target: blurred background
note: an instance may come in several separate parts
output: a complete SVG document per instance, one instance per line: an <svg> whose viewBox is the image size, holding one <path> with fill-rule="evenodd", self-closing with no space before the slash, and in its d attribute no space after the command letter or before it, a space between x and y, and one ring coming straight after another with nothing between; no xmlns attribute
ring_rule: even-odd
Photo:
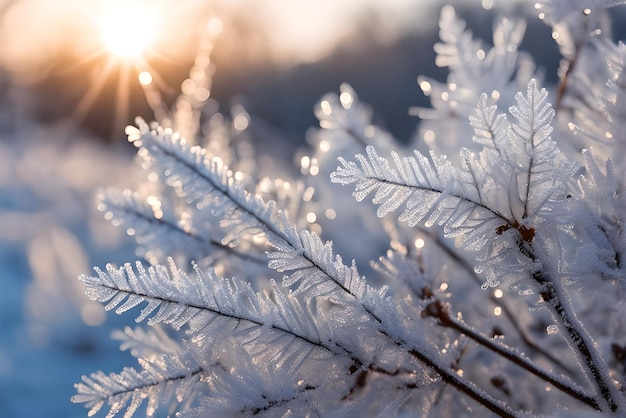
<svg viewBox="0 0 626 418"><path fill-rule="evenodd" d="M179 93L181 82L187 77L208 22L213 16L220 19L221 34L215 39L212 59L216 67L211 97L227 107L234 100L243 100L250 113L274 125L280 125L281 131L299 138L306 128L316 123L311 108L323 93L337 90L341 82L348 81L366 102L373 104L381 122L399 137L410 136L417 122L406 113L409 106L428 104L415 82L418 74L444 79L446 73L434 65L433 43L438 40L437 21L442 4L453 4L462 18L468 22L475 35L490 42L493 19L501 14L532 17L524 46L540 55L537 60L549 66L548 75L552 77L559 58L554 45L530 46L550 32L534 15L533 1L490 0L394 0L382 3L375 0L317 1L187 0L183 1L91 0L78 2L69 0L5 0L0 10L0 67L4 71L5 100L10 101L13 112L47 122L70 118L99 137L116 140L123 137L123 127L138 114L149 118L151 113L136 77L141 71L149 70L156 76L164 101L170 105ZM115 42L128 47L135 42L142 57L115 57Z"/></svg>
<svg viewBox="0 0 626 418"><path fill-rule="evenodd" d="M82 406L70 404L74 382L94 370L116 371L135 362L109 338L112 330L134 322L132 317L105 316L102 306L87 301L76 277L108 262L121 263L136 259L132 239L104 220L94 207L94 192L105 187L132 187L137 180L132 148L125 142L124 127L138 115L152 121L157 113L172 106L193 69L208 64L194 61L198 50L210 51L211 68L216 69L207 88L193 91L202 99L211 98L210 105L223 110L242 104L253 119L274 134L272 145L294 151L305 144L306 130L317 124L312 108L324 93L337 91L341 82L348 82L374 110L376 122L401 140L410 138L419 121L407 114L410 106L429 106L416 83L418 74L445 81L446 71L434 65L433 45L438 39L437 19L442 5L451 3L475 35L490 43L492 22L501 14L528 18L528 29L522 49L530 51L544 69L547 81L555 81L559 57L556 46L544 41L551 38L549 29L533 15L533 1L493 0L390 0L383 2L372 0L203 0L0 0L0 239L0 417L59 417L86 416Z"/></svg>

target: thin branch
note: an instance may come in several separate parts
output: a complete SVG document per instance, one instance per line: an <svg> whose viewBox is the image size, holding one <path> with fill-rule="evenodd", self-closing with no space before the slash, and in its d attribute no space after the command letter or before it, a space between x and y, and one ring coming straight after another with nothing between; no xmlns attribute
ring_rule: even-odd
<svg viewBox="0 0 626 418"><path fill-rule="evenodd" d="M497 415L504 418L518 418L523 415L515 411L500 401L495 399L479 388L472 382L465 379L453 371L443 367L428 356L415 349L409 351L409 354L416 358L437 372L446 383L454 387Z"/></svg>
<svg viewBox="0 0 626 418"><path fill-rule="evenodd" d="M273 408L277 407L281 407L286 405L295 400L297 396L306 391L315 390L317 387L306 385L301 389L299 393L290 398L283 399L269 400L267 396L263 395L262 394L262 398L267 401L266 405L262 407L247 407L239 411L243 414L257 415L268 411Z"/></svg>
<svg viewBox="0 0 626 418"><path fill-rule="evenodd" d="M557 377L549 371L539 367L528 358L517 350L508 346L501 342L497 342L492 339L481 334L466 324L460 319L453 316L450 312L450 305L439 300L435 300L429 304L425 312L438 320L439 325L453 329L470 338L479 344L485 347L547 382L568 395L586 404L595 409L600 410L598 402L591 396L587 394L573 382L565 380L565 377Z"/></svg>
<svg viewBox="0 0 626 418"><path fill-rule="evenodd" d="M238 322L247 322L254 326L261 327L265 326L265 323L254 319L232 313L227 313L220 310L201 305L178 301L173 298L168 298L160 296L151 295L133 290L122 289L108 285L100 284L97 286L124 294L137 296L152 300L180 305L185 307L208 312L212 314L234 320ZM298 334L292 330L278 326L275 324L270 324L269 328L273 329L292 336L314 346L325 349L330 352L335 352L332 348L328 346L326 341L316 341L312 340L306 336ZM339 348L354 361L359 361L352 357L350 352L337 344L333 346Z"/></svg>
<svg viewBox="0 0 626 418"><path fill-rule="evenodd" d="M506 300L496 298L491 292L488 296L494 304L502 307L504 315L511 323L524 343L530 348L540 354L565 371L571 372L571 369L560 360L539 345L522 325L509 306ZM442 240L440 236L431 232L432 231L419 226L416 228L429 237L441 249L450 257L452 261L456 263L467 272L472 279L478 284L482 284L482 281L472 266L465 259L461 257L455 252Z"/></svg>
<svg viewBox="0 0 626 418"><path fill-rule="evenodd" d="M165 228L190 238L201 244L211 247L217 250L226 252L240 259L251 261L258 264L266 264L266 258L257 255L253 253L244 253L237 250L236 248L225 245L221 242L216 240L199 235L195 232L186 230L178 224L162 218L151 217L144 213L138 211L134 211L127 207L124 206L114 205L108 202L107 207L115 206L115 209L132 215L150 224Z"/></svg>
<svg viewBox="0 0 626 418"><path fill-rule="evenodd" d="M400 188L404 188L442 195L447 192L444 190L440 190L430 187L412 185L371 176L362 176L362 178L368 180L390 185ZM511 220L497 211L481 203L460 195L453 193L447 193L447 197L451 197L470 204L479 209L482 209L493 214L494 217L502 219L506 225L514 226L516 220Z"/></svg>
<svg viewBox="0 0 626 418"><path fill-rule="evenodd" d="M475 400L486 408L502 417L519 417L520 415L498 400L493 398L485 392L478 388L474 383L463 378L452 371L445 368L434 360L428 355L419 351L414 348L409 348L408 353L433 370L447 383L451 385ZM382 326L381 320L372 312L362 305L367 312ZM394 339L381 327L378 331L393 341ZM397 339L396 344L407 346L406 342ZM338 281L332 280L336 283Z"/></svg>
<svg viewBox="0 0 626 418"><path fill-rule="evenodd" d="M608 368L603 358L596 349L593 341L569 305L564 303L567 299L559 287L544 272L538 271L532 274L532 278L543 288L540 294L543 300L547 305L564 334L572 345L588 379L595 384L601 397L611 411L616 411L618 407L615 399L619 399L620 395L607 372ZM537 261L530 244L523 249L525 249L524 253L534 261Z"/></svg>
<svg viewBox="0 0 626 418"><path fill-rule="evenodd" d="M599 393L611 411L616 411L618 407L615 400L621 396L607 372L608 368L603 358L597 351L591 337L586 331L583 325L578 319L568 303L563 303L564 296L556 285L539 272L533 275L534 279L544 286L545 290L540 293L543 299L553 311L553 315L568 338L573 346L589 380L593 382L597 386Z"/></svg>
<svg viewBox="0 0 626 418"><path fill-rule="evenodd" d="M559 83L557 88L557 92L556 103L554 108L556 113L558 114L564 99L567 93L569 83L568 83L576 67L581 54L581 52L585 42L582 41L584 40L580 40L575 43L575 53L573 58L568 62L568 67Z"/></svg>
<svg viewBox="0 0 626 418"><path fill-rule="evenodd" d="M592 339L569 305L565 305L563 301L568 299L552 280L542 271L532 272L532 277L543 290L540 294L546 304L550 309L553 316L564 332L564 336L568 339L588 379L595 384L602 399L611 411L616 411L618 407L615 400L621 397L607 372L608 368L604 360L595 347ZM520 236L517 241L520 252L536 263L537 259L534 253L531 242L524 240ZM600 402L596 401L597 405L601 406Z"/></svg>
<svg viewBox="0 0 626 418"><path fill-rule="evenodd" d="M161 142L154 140L154 144L158 146L161 152L166 156L171 158L184 165L186 169L190 170L196 175L209 184L214 191L225 197L235 205L238 210L255 219L264 227L265 231L270 233L284 242L287 243L278 229L274 225L259 218L257 214L241 204L228 186L215 181L214 179L200 171L197 166L189 162L162 146Z"/></svg>
<svg viewBox="0 0 626 418"><path fill-rule="evenodd" d="M132 387L128 387L123 390L119 390L108 395L105 397L99 399L103 400L113 398L116 396L127 393L136 391L140 391L154 387L164 383L180 380L186 379L203 373L207 370L201 367L184 374L180 374L173 376L167 376L162 380L150 382L146 382L140 385Z"/></svg>

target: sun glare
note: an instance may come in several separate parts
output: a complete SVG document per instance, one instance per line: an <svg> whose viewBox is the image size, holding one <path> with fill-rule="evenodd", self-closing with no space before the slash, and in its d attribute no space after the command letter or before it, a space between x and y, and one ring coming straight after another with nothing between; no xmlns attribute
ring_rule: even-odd
<svg viewBox="0 0 626 418"><path fill-rule="evenodd" d="M100 23L101 27L101 40L110 53L120 58L127 60L139 60L154 40L155 30L154 16L150 13L150 7L146 4L130 1L112 3L109 10L104 14Z"/></svg>
<svg viewBox="0 0 626 418"><path fill-rule="evenodd" d="M158 51L159 43L157 28L166 14L163 4L148 0L104 0L100 7L90 12L89 17L95 29L97 45L94 45L94 52L92 56L85 59L85 62L100 57L104 57L102 65L94 74L91 85L77 105L75 115L78 120L82 119L90 110L99 96L110 84L112 79L115 84L115 106L113 116L113 126L119 126L128 120L131 87L134 83L145 89L157 90L153 84L161 82L157 70L150 65L150 59L156 56L162 57ZM154 93L151 102L159 103Z"/></svg>
<svg viewBox="0 0 626 418"><path fill-rule="evenodd" d="M189 19L188 10L181 15L180 1L170 0L93 0L97 6L84 11L84 17L90 30L88 38L90 49L78 64L92 64L88 87L75 107L74 116L77 121L83 120L89 115L100 96L106 96L106 100L114 100L111 125L116 128L132 121L130 113L133 107L148 105L157 120L164 120L169 117L169 110L161 96L162 91L171 92L170 87L159 73L161 65L171 66L177 63L174 57L185 52L188 46L170 41L200 35L193 27L187 27L182 23ZM199 53L209 54L213 47L213 41L222 28L221 20L214 18L209 21L199 47ZM209 90L203 84L204 71L210 71L208 57L204 68L197 62L192 70L200 77L193 93L195 100L204 101L209 97ZM199 10L193 20L194 25L209 17L207 11ZM138 87L142 89L145 103L139 104L137 100Z"/></svg>

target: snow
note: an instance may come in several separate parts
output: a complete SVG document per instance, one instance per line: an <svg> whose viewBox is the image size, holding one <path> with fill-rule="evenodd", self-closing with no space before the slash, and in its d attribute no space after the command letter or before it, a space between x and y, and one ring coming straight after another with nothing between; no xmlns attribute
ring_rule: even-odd
<svg viewBox="0 0 626 418"><path fill-rule="evenodd" d="M67 126L40 126L31 122L18 132L0 134L0 277L2 289L0 298L0 417L84 417L86 413L82 405L71 404L70 398L75 392L73 385L83 375L100 368L106 371L117 370L131 361L129 354L118 351L117 342L109 338L112 330L130 322L132 318L108 316L105 324L96 327L87 325L80 318L97 324L104 320L103 308L97 304L88 304L77 278L78 273L88 273L92 265L100 265L107 261L120 262L129 258L134 259L133 245L95 211L92 196L98 185L117 183L123 178L132 179L130 159L120 150L106 149ZM117 154L107 162L106 154Z"/></svg>

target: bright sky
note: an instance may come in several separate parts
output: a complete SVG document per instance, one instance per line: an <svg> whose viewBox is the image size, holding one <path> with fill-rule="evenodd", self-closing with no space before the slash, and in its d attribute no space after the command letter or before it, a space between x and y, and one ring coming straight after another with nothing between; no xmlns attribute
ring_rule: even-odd
<svg viewBox="0 0 626 418"><path fill-rule="evenodd" d="M316 60L328 53L339 40L344 40L364 27L360 18L376 16L370 33L382 40L391 40L406 31L416 31L423 27L433 29L432 15L424 11L429 4L439 9L438 0L312 0L215 0L211 2L192 0L54 0L0 0L0 20L0 63L25 80L40 76L52 59L61 52L83 56L102 46L102 36L98 32L98 25L108 21L109 38L119 51L136 46L136 42L153 43L155 48L175 58L179 54L193 53L194 49L188 47L196 35L201 19L207 19L212 11L224 18L225 23L234 22L253 34L262 36L272 49L269 53L273 58L288 63ZM125 33L120 28L134 26L132 33L143 40L115 37L115 31ZM494 0L453 0L446 3L474 3L478 6ZM136 10L131 14L121 14L115 11L120 5ZM156 39L148 39L152 30ZM117 28L109 23L117 20ZM432 20L425 23L424 16Z"/></svg>
<svg viewBox="0 0 626 418"><path fill-rule="evenodd" d="M271 0L260 2L252 0L233 0L224 2L223 7L227 9L231 8L246 15L254 17L281 58L298 61L313 61L320 58L333 49L338 40L346 39L362 29L362 17L378 16L376 27L371 27L371 34L382 40L392 39L404 32L418 28L423 25L422 18L426 7L438 0L389 0L382 2L378 0Z"/></svg>

